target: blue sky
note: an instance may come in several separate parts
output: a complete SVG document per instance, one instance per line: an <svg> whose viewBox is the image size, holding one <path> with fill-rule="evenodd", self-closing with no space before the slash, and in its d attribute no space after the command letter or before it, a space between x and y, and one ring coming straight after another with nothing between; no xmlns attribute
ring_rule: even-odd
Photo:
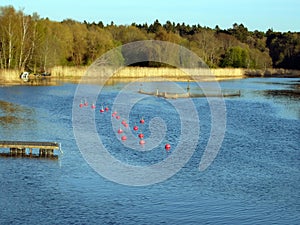
<svg viewBox="0 0 300 225"><path fill-rule="evenodd" d="M86 1L78 0L1 0L0 6L12 5L17 9L24 9L25 14L31 14L36 11L43 19L47 17L51 20L60 21L64 19L69 18L82 22L85 20L89 22L96 22L103 21L104 24L110 24L111 21L118 25L129 25L133 22L140 23L153 23L157 18L162 24L169 20L176 23L197 24L213 28L217 25L223 29L231 28L234 23L242 23L250 30L254 30L267 31L270 27L275 31L300 31L300 0L201 0L153 0L149 1L137 0L84 0Z"/></svg>

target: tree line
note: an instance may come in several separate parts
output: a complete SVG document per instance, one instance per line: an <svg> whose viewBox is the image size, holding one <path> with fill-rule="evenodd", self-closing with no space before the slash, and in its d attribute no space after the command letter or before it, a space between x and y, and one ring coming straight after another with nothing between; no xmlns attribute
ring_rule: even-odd
<svg viewBox="0 0 300 225"><path fill-rule="evenodd" d="M60 22L52 21L47 18L42 18L36 13L27 16L22 10L17 10L10 6L0 7L0 68L36 71L46 71L55 66L76 66L89 65L100 56L109 50L130 42L144 40L158 40L171 42L186 47L198 55L211 68L225 67L262 69L272 67L277 68L300 69L300 32L277 32L270 29L266 32L256 30L251 32L242 24L233 24L232 28L226 29L204 27L199 25L190 25L183 23L166 22L162 24L157 20L150 24L146 24L117 25L113 23L105 25L101 21L92 23L75 21L71 19L67 19ZM162 66L156 62L143 62L137 66ZM126 54L121 56L126 62Z"/></svg>

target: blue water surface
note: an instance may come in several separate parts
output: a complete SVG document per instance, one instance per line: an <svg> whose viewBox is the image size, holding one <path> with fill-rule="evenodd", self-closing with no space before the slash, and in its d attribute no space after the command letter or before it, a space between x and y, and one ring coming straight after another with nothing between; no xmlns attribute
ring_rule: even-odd
<svg viewBox="0 0 300 225"><path fill-rule="evenodd" d="M94 171L84 159L76 143L72 123L72 112L73 102L77 84L63 83L56 86L25 86L0 87L0 140L55 141L61 143L63 153L58 160L15 158L0 158L0 224L300 224L300 150L299 141L300 133L299 78L253 78L246 79L220 82L222 89L232 91L241 90L241 97L224 98L226 109L226 126L225 137L218 155L210 166L204 171L199 171L199 164L210 135L211 126L211 115L208 101L204 98L192 99L199 114L200 134L199 141L193 155L180 171L170 178L162 182L147 186L127 186L110 181ZM123 146L119 136L114 131L111 124L111 111L103 114L99 112L101 105L113 106L115 98L126 84L120 84L105 87L96 103L95 118L96 128L103 143L114 157L124 162L135 165L148 165L159 162L169 156L180 140L180 117L170 102L183 100L167 100L147 95L131 109L129 124L142 126L138 122L142 115L147 123L142 127L146 138L150 136L148 122L159 115L167 124L167 135L151 152L136 151ZM164 148L166 141L172 144L171 152L167 153ZM124 94L139 96L136 92L128 91ZM198 85L191 83L191 89L196 90ZM185 88L187 83L177 83ZM91 110L89 106L81 110Z"/></svg>

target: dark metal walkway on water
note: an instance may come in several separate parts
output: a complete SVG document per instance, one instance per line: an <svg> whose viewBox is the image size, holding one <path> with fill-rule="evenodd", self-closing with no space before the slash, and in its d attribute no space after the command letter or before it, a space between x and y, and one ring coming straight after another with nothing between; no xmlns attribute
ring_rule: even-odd
<svg viewBox="0 0 300 225"><path fill-rule="evenodd" d="M58 155L54 153L54 149L55 150L62 152L60 144L56 142L43 142L23 141L0 141L0 148L6 149L10 150L5 152L1 151L0 156L5 157L19 157L38 158L42 158L57 159ZM32 149L37 149L39 153L34 153Z"/></svg>

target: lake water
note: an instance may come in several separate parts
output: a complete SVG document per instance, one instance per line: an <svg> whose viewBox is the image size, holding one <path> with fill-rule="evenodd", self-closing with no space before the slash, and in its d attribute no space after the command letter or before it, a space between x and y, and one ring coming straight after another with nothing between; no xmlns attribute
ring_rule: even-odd
<svg viewBox="0 0 300 225"><path fill-rule="evenodd" d="M123 185L100 176L84 159L76 142L73 130L72 117L73 99L78 85L66 83L56 86L24 86L0 87L0 140L56 141L61 143L64 154L57 160L17 158L0 158L0 224L300 224L300 111L299 96L300 78L251 78L247 79L221 82L221 88L231 91L241 90L241 97L225 98L226 112L226 128L224 140L217 156L211 165L205 171L199 171L199 164L209 137L211 126L211 116L208 101L204 98L192 99L199 116L200 136L194 153L187 163L173 176L161 182L145 186L137 186ZM112 106L113 100L126 84L117 84L103 88L101 98L97 99L97 108L95 112L96 129L112 155L120 160L133 165L149 165L165 159L171 155L173 147L177 145L180 126L178 114L169 101L151 96L146 96L134 105L130 113L130 123L131 128L143 116L146 122L143 129L146 139L150 135L147 122L159 115L165 122L167 135L151 152L136 151L124 146L111 126L111 112L100 114L100 105ZM164 148L166 141L172 144L171 152L167 153ZM91 113L91 109L87 107L79 109L81 113ZM136 92L124 91L129 96L140 96ZM191 84L191 90L197 90L196 84ZM177 83L185 88L187 83ZM93 84L85 86L94 88ZM184 101L180 99L171 101Z"/></svg>

